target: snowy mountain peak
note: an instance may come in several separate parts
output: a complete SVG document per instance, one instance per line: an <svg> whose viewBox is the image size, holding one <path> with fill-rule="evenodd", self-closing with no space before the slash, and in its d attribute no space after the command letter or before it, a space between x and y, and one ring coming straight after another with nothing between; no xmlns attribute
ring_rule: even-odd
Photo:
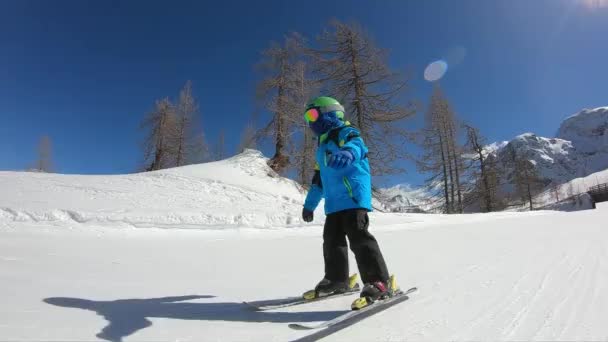
<svg viewBox="0 0 608 342"><path fill-rule="evenodd" d="M491 144L485 146L484 149L487 154L495 153L497 151L505 147L510 142L508 141L502 141L500 142L495 142Z"/></svg>
<svg viewBox="0 0 608 342"><path fill-rule="evenodd" d="M601 107L594 109L586 109L566 119L561 125L557 133L558 137L563 139L572 141L580 152L592 155L599 152L608 153L608 107Z"/></svg>
<svg viewBox="0 0 608 342"><path fill-rule="evenodd" d="M514 139L520 140L535 139L536 139L536 134L535 134L531 132L526 132L528 133L524 133L519 135Z"/></svg>
<svg viewBox="0 0 608 342"><path fill-rule="evenodd" d="M554 182L563 182L581 175L577 170L577 165L578 157L571 142L562 139L541 137L531 133L526 133L516 137L506 145L511 147L519 157L523 157L535 165L541 177L545 180L545 185ZM507 161L511 158L509 149L503 147L497 154L500 161Z"/></svg>
<svg viewBox="0 0 608 342"><path fill-rule="evenodd" d="M585 176L608 168L608 106L592 109L585 109L563 121L555 138L547 138L531 133L526 133L519 135L507 143L496 143L486 146L487 151L496 151L491 154L498 155L498 160L507 160L510 152L505 148L510 145L517 154L531 161L536 167L545 184L553 183L557 184L564 183L572 179Z"/></svg>
<svg viewBox="0 0 608 342"><path fill-rule="evenodd" d="M568 117L563 121L564 123L571 119L575 119L580 116L587 116L592 115L590 116L597 115L603 113L608 112L608 107L599 107L592 109L586 108Z"/></svg>
<svg viewBox="0 0 608 342"><path fill-rule="evenodd" d="M420 212L429 210L431 208L428 202L428 195L423 188L414 188L408 184L399 184L392 187L378 190L378 198L381 202L385 210L391 212Z"/></svg>

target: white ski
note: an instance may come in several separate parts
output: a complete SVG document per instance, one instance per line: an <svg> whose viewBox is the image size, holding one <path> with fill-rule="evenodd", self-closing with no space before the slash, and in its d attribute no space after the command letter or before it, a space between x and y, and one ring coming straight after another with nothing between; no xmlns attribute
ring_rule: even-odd
<svg viewBox="0 0 608 342"><path fill-rule="evenodd" d="M305 323L295 323L289 324L289 327L296 330L308 330L328 328L334 326L340 326L340 328L351 325L361 320L391 307L408 299L408 295L418 290L415 286L404 292L397 294L390 298L374 302L374 303L359 310L350 311L331 320L319 323L313 323L309 324Z"/></svg>

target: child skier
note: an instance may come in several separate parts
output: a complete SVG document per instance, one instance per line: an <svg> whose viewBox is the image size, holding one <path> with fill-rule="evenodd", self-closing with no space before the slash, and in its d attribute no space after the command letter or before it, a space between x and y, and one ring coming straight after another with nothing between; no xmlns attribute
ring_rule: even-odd
<svg viewBox="0 0 608 342"><path fill-rule="evenodd" d="M362 139L358 130L351 126L349 122L344 120L344 109L337 100L329 97L318 97L308 104L304 116L310 127L318 138L318 148L316 154L316 165L311 187L306 198L302 215L304 221L309 222L313 221L313 211L324 197L326 218L323 235L323 252L325 268L325 276L313 290L304 294L305 299L309 299L341 293L351 290L349 279L348 253L346 237L348 237L350 248L354 253L364 286L359 299L353 303L353 309L358 309L376 300L390 297L397 289L394 278L389 276L388 270L376 239L368 231L369 222L368 213L371 209L371 174L367 156L368 150Z"/></svg>

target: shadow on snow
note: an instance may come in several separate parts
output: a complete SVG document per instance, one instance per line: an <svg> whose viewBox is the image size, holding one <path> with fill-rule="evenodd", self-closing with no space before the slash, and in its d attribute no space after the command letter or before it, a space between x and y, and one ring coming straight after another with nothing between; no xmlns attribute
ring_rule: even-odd
<svg viewBox="0 0 608 342"><path fill-rule="evenodd" d="M276 323L309 322L328 320L333 319L345 311L300 312L260 312L252 311L247 305L240 303L189 303L184 301L215 297L206 295L191 295L185 296L144 299L128 299L109 301L98 301L76 298L56 297L43 299L45 303L61 307L74 308L93 311L102 316L110 323L95 336L99 338L114 342L121 342L123 338L152 325L152 322L147 318L166 318L186 320L226 321L245 322L267 322Z"/></svg>

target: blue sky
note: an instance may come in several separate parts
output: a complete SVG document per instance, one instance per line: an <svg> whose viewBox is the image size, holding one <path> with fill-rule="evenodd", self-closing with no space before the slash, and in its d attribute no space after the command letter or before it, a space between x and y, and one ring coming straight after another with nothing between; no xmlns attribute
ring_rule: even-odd
<svg viewBox="0 0 608 342"><path fill-rule="evenodd" d="M226 131L228 149L232 152L238 143L241 131L255 109L254 88L259 77L253 68L262 49L292 29L314 39L331 18L360 22L376 40L379 46L390 49L390 66L411 75L409 98L427 103L432 85L423 79L424 67L434 60L448 56L455 50L467 52L459 63L452 63L441 82L445 92L461 118L478 126L491 141L509 139L520 133L531 131L544 136L553 136L563 118L583 108L608 105L608 45L605 40L608 33L608 8L605 0L522 0L328 1L33 1L0 1L0 170L20 170L35 160L36 146L41 135L48 134L54 142L54 159L57 171L64 173L122 173L135 171L141 160L139 123L158 98L176 95L186 80L191 79L200 105L208 141L214 142L220 130ZM388 183L406 182L419 183L423 178L411 167L408 175L382 180ZM584 5L594 1L597 6Z"/></svg>

